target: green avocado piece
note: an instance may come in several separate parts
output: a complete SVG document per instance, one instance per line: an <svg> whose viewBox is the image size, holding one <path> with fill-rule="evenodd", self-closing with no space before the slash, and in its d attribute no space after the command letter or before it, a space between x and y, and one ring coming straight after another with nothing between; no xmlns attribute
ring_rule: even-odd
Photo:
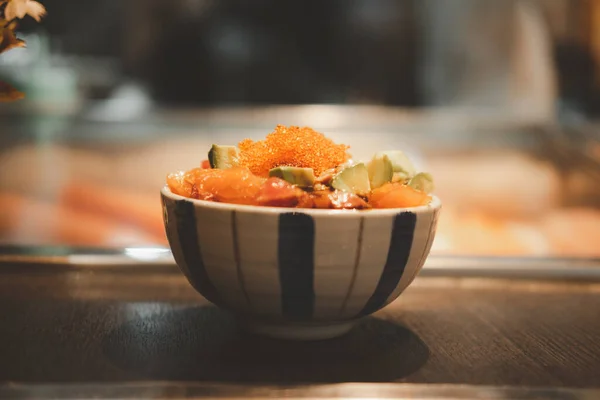
<svg viewBox="0 0 600 400"><path fill-rule="evenodd" d="M428 194L432 192L435 188L432 175L428 173L422 172L417 174L409 181L408 185L417 190L424 192Z"/></svg>
<svg viewBox="0 0 600 400"><path fill-rule="evenodd" d="M345 168L333 178L331 186L335 189L360 195L367 195L371 189L368 170L364 163L359 163Z"/></svg>
<svg viewBox="0 0 600 400"><path fill-rule="evenodd" d="M409 179L408 175L406 173L402 172L395 172L394 171L393 176L391 181L395 183L399 182L402 183L407 183L407 182Z"/></svg>
<svg viewBox="0 0 600 400"><path fill-rule="evenodd" d="M238 151L237 147L233 146L227 146L217 145L213 144L208 154L208 158L211 168L220 169L226 169L234 167L239 165L238 155Z"/></svg>
<svg viewBox="0 0 600 400"><path fill-rule="evenodd" d="M298 186L304 188L312 187L314 185L315 177L314 172L312 168L304 168L288 166L281 166L272 169L268 172L270 177L277 177L285 180L290 183Z"/></svg>
<svg viewBox="0 0 600 400"><path fill-rule="evenodd" d="M384 155L388 157L392 164L394 174L395 173L401 173L405 175L409 179L413 177L416 173L415 167L410 160L402 151L398 150L390 151L381 152L377 153L375 157L379 157Z"/></svg>
<svg viewBox="0 0 600 400"><path fill-rule="evenodd" d="M391 181L393 177L393 166L391 161L387 155L383 154L383 155L376 156L368 163L367 167L369 175L371 189L375 189Z"/></svg>

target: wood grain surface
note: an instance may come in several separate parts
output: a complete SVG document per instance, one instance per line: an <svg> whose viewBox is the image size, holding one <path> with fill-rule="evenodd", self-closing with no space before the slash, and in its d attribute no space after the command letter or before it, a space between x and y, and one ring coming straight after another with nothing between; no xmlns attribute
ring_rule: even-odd
<svg viewBox="0 0 600 400"><path fill-rule="evenodd" d="M80 271L3 268L0 273L0 381L27 383L90 383L160 380L173 381L280 384L347 382L396 382L588 388L600 387L600 284L437 278L420 278L395 302L372 318L368 318L349 334L339 339L307 343L286 342L250 336L240 332L232 316L209 305L193 291L178 272L159 272L127 270L104 272L98 270Z"/></svg>

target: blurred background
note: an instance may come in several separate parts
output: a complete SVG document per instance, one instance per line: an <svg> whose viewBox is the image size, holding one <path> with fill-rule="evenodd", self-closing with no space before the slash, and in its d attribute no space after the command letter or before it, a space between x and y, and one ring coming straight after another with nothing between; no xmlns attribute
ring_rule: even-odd
<svg viewBox="0 0 600 400"><path fill-rule="evenodd" d="M398 148L408 151L420 168L434 173L438 193L445 205L433 251L437 254L559 257L600 257L600 70L600 0L309 0L299 1L167 0L42 0L49 13L41 24L25 19L18 30L29 46L0 56L0 77L26 92L27 99L13 104L0 104L0 244L111 247L165 244L158 192L168 172L198 166L212 143L233 144L244 138L261 139L278 124L310 126L349 146L355 158L366 158L377 150Z"/></svg>

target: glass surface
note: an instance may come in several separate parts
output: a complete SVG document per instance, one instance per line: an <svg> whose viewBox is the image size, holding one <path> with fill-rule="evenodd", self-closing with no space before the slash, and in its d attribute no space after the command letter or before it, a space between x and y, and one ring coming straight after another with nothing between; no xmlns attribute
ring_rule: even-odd
<svg viewBox="0 0 600 400"><path fill-rule="evenodd" d="M600 195L598 187L600 148L595 120L598 107L596 45L589 32L598 32L598 24L585 16L598 14L598 6L582 1L531 2L462 0L449 2L429 1L282 2L182 1L45 1L49 13L41 25L24 21L20 35L28 40L28 47L0 56L0 78L13 82L28 94L25 100L12 104L0 103L0 244L109 247L166 245L158 192L169 172L198 166L212 143L234 144L246 137L260 139L278 124L308 125L349 146L355 158L368 158L375 150L406 149L420 168L433 172L444 207L432 253L468 255L600 257Z"/></svg>

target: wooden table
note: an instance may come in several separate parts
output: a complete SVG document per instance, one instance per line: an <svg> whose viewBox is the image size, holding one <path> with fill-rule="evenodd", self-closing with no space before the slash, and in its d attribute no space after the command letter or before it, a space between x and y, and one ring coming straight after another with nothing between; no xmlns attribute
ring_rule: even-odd
<svg viewBox="0 0 600 400"><path fill-rule="evenodd" d="M47 265L6 265L0 265L0 381L13 384L0 387L0 397L23 397L27 392L18 391L44 384L92 384L99 389L104 384L161 382L170 386L184 381L199 385L244 385L236 393L248 397L260 388L292 385L298 397L305 397L313 385L345 382L473 385L495 388L501 387L554 388L554 395L562 389L600 388L600 283L550 282L527 280L420 277L396 302L363 323L345 337L328 341L304 343L279 341L250 336L238 330L234 320L226 313L211 306L192 290L181 274L172 266L158 267L70 268Z"/></svg>

